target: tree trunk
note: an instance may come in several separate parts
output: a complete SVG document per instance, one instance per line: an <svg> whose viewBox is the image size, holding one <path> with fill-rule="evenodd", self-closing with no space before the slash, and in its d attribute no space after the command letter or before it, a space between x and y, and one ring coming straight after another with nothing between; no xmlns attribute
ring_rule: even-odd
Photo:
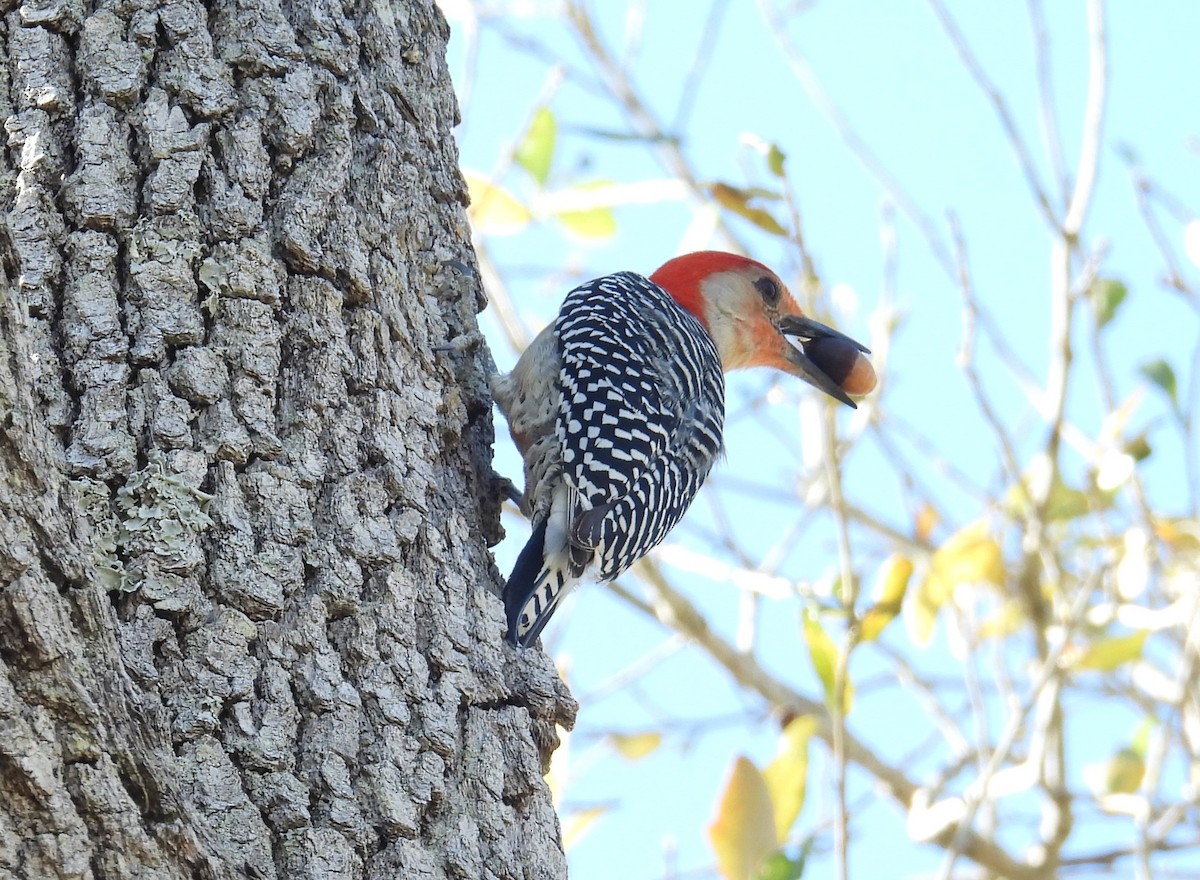
<svg viewBox="0 0 1200 880"><path fill-rule="evenodd" d="M474 333L479 294L451 128L458 116L443 56L448 28L431 0L365 4L128 0L85 11L83 0L2 3L0 101L9 146L0 163L0 873L0 877L545 878L565 876L555 816L540 771L575 706L543 654L508 650L488 542L498 538L497 502L491 483L487 351L433 352L433 346Z"/></svg>

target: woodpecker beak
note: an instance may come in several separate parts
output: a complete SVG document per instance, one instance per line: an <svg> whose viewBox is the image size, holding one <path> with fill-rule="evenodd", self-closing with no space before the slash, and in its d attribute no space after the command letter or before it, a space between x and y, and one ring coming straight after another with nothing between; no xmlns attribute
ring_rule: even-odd
<svg viewBox="0 0 1200 880"><path fill-rule="evenodd" d="M869 349L844 334L805 316L787 314L780 316L776 327L786 340L784 356L796 375L833 398L853 408L858 408L848 393L865 394L874 388L876 382L874 371L864 354L869 354Z"/></svg>

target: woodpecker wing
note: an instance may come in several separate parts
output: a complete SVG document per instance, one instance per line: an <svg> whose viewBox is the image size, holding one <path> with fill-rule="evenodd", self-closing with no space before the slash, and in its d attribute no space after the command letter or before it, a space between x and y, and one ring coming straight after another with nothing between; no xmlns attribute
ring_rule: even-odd
<svg viewBox="0 0 1200 880"><path fill-rule="evenodd" d="M665 538L685 512L720 453L724 413L724 384L719 355L705 327L658 285L638 274L617 273L578 287L565 300L556 325L563 381L557 430L562 444L565 479L578 493L578 509L572 513L572 544L593 547L600 562L600 578L613 578Z"/></svg>
<svg viewBox="0 0 1200 880"><path fill-rule="evenodd" d="M664 539L682 517L720 454L724 414L724 383L718 351L704 326L658 285L634 273L617 273L582 285L566 296L555 326L560 364L560 406L555 428L562 455L564 484L546 519L534 523L534 532L504 590L509 640L524 647L534 641L561 601L589 564L598 560L600 580L614 578Z"/></svg>

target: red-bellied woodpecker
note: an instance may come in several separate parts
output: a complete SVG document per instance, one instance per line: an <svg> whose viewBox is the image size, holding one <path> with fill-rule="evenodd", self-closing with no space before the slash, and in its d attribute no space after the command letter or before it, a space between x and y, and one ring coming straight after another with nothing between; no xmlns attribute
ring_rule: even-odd
<svg viewBox="0 0 1200 880"><path fill-rule="evenodd" d="M523 647L535 640L566 592L595 563L601 581L616 577L663 540L684 514L721 452L724 415L724 370L767 365L795 375L853 408L849 394L866 394L876 385L864 346L804 315L776 274L758 262L728 253L704 251L671 259L648 278L624 271L583 284L569 293L555 322L540 333L509 374L493 378L492 390L525 461L526 492L522 501L534 529L504 590L509 640Z"/></svg>

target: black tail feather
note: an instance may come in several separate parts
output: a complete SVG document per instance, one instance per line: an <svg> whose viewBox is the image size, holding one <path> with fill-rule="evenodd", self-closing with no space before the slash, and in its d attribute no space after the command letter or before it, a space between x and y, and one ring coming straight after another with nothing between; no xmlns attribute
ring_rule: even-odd
<svg viewBox="0 0 1200 880"><path fill-rule="evenodd" d="M539 577L544 567L544 548L546 525L544 520L534 528L529 540L521 552L504 589L503 596L508 626L507 637L512 644L527 647L536 637L550 615L545 616L532 630L519 637L518 628L524 606L539 587Z"/></svg>

